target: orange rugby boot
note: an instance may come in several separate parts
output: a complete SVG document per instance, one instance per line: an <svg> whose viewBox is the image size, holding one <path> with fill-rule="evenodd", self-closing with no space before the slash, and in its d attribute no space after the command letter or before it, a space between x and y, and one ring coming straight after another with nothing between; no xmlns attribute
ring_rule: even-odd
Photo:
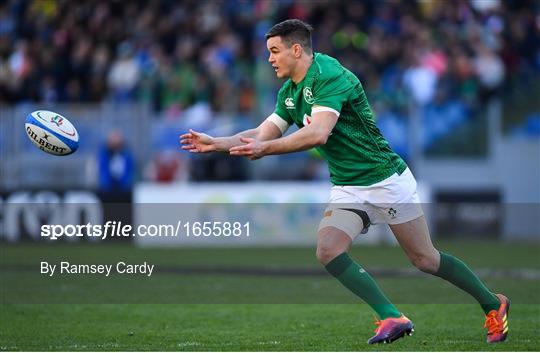
<svg viewBox="0 0 540 353"><path fill-rule="evenodd" d="M407 335L411 336L414 330L414 326L411 320L410 320L405 316L403 315L399 318L389 318L382 320L378 320L374 322L378 326L375 331L376 335L370 338L368 341L369 344L384 343L391 343L396 340Z"/></svg>
<svg viewBox="0 0 540 353"><path fill-rule="evenodd" d="M507 317L509 312L510 302L507 297L501 294L496 294L501 303L498 310L491 310L486 316L486 320L484 326L488 331L487 336L487 342L492 343L501 342L505 340L509 331Z"/></svg>

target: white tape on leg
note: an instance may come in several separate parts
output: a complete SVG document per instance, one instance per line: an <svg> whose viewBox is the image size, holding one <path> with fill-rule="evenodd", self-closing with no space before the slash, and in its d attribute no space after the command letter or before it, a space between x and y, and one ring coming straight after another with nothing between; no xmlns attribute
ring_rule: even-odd
<svg viewBox="0 0 540 353"><path fill-rule="evenodd" d="M340 209L330 209L326 210L324 216L319 225L318 231L326 227L334 227L344 232L353 240L358 236L363 229L364 225L362 220L360 216L351 211L344 210Z"/></svg>

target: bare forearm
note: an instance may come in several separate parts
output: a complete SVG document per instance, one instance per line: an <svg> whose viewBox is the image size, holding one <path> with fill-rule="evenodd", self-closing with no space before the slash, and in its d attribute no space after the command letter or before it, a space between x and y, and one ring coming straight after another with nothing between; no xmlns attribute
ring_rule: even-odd
<svg viewBox="0 0 540 353"><path fill-rule="evenodd" d="M312 123L285 137L278 137L283 134L278 124L271 122L263 123L268 134L266 139L259 137L259 139L251 138L242 138L243 145L232 147L229 151L231 155L244 156L251 160L255 160L263 157L266 155L272 155L288 153L306 150L326 144L331 132L337 121L338 115L333 112L322 111L316 113L313 117Z"/></svg>
<svg viewBox="0 0 540 353"><path fill-rule="evenodd" d="M258 138L258 129L250 129L238 133L232 136L220 137L214 137L213 142L216 147L216 151L223 152L228 152L231 147L237 146L242 144L239 137Z"/></svg>
<svg viewBox="0 0 540 353"><path fill-rule="evenodd" d="M303 128L290 135L269 141L263 143L265 154L270 155L282 154L307 150L326 143L326 137L318 132L308 128Z"/></svg>

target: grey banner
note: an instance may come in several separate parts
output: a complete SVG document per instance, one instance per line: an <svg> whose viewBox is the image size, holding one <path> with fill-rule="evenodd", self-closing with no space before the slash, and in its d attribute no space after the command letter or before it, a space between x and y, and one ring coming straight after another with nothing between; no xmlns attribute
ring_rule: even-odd
<svg viewBox="0 0 540 353"><path fill-rule="evenodd" d="M61 211L47 212L41 203L39 213L32 213L36 205L18 206L16 213L3 204L0 233L0 298L3 303L289 303L362 303L360 299L345 288L325 270L316 257L318 223L326 211L326 204L217 204L104 204L105 208L115 208L121 215L123 206L133 208L132 222L103 217L98 210L83 204L71 204L69 219ZM528 227L530 237L514 238L509 230L509 224L530 224L531 213L540 214L539 204L498 204L467 205L466 212L452 204L430 204L422 205L432 231L432 237L436 248L462 259L492 291L506 294L515 303L540 303L540 226ZM351 257L373 276L390 299L397 303L474 303L474 299L441 278L425 274L414 267L398 244L388 226L375 224L356 238L350 251ZM399 217L404 205L379 205L382 217ZM339 205L343 209L353 207L366 211L371 221L376 219L373 208L362 205ZM486 231L490 236L475 235ZM452 223L458 227L449 230Z"/></svg>

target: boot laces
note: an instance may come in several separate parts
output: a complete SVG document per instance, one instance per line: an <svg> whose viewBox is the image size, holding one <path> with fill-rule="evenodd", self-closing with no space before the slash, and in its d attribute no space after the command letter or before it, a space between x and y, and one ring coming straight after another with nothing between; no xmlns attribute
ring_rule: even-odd
<svg viewBox="0 0 540 353"><path fill-rule="evenodd" d="M495 310L491 310L486 316L486 320L484 325L485 326L483 327L488 329L488 335L494 334L497 333L502 332L502 322L498 320L497 316L497 312Z"/></svg>
<svg viewBox="0 0 540 353"><path fill-rule="evenodd" d="M377 326L375 330L374 331L377 335L378 333L378 331L380 331L382 323L383 323L383 320L376 319L378 318L374 316L374 324Z"/></svg>

